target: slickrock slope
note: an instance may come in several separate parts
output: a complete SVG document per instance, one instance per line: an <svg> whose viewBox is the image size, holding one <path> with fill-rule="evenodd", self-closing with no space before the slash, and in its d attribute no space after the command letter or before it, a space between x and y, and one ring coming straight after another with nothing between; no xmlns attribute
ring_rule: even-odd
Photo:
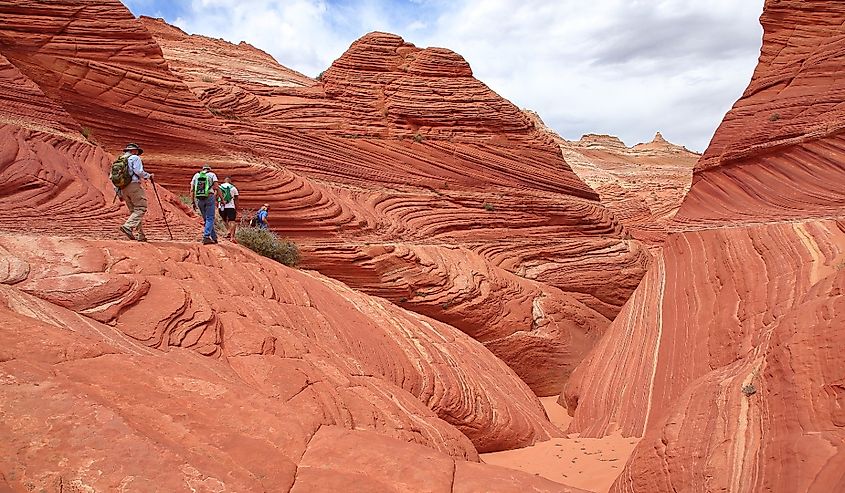
<svg viewBox="0 0 845 493"><path fill-rule="evenodd" d="M421 50L392 35L374 32L358 41L322 75L320 84L300 85L301 80L269 84L222 67L215 57L193 56L197 52L217 53L224 49L220 41L186 34L159 20L143 18L144 23L162 47L174 70L230 131L263 156L296 173L289 184L269 193L259 190L257 196L277 210L274 228L303 244L305 266L477 335L541 395L553 394L634 289L648 260L640 243L623 240L624 232L560 157L555 148L516 108L473 78L467 64L458 55L443 49ZM225 50L250 58L253 48L231 44ZM478 292L500 303L484 304L475 299ZM545 364L527 361L530 354L541 355ZM280 70L275 62L263 71ZM246 188L260 184L250 177ZM210 82L207 73L222 74ZM469 282L454 283L461 276Z"/></svg>
<svg viewBox="0 0 845 493"><path fill-rule="evenodd" d="M2 235L0 241L0 339L0 408L4 417L0 430L0 464L7 482L20 487L90 486L102 492L132 483L132 488L169 485L177 492L197 484L234 489L276 490L336 475L349 476L340 465L368 457L367 463L393 463L404 454L428 454L438 462L427 467L451 478L455 460L477 460L477 451L519 446L557 434L527 386L481 345L451 327L402 310L385 301L358 293L318 275L289 269L237 247L206 247L185 244L135 245L119 242ZM350 446L336 448L321 465L304 476L302 467L316 467L310 455L323 456L321 437L327 433ZM358 468L354 472L401 490L402 481L413 481L392 470L382 479L378 468ZM515 488L536 485L539 491L569 491L562 486L508 472ZM488 468L461 466L465 477L454 481L480 482ZM417 442L431 448L414 451L404 442ZM347 429L378 431L380 438Z"/></svg>
<svg viewBox="0 0 845 493"><path fill-rule="evenodd" d="M476 80L461 57L445 49L418 50L392 35L373 34L361 39L317 83L286 69L255 48L176 33L168 42L149 20L139 22L118 2L86 0L40 1L0 1L0 186L6 193L0 207L0 407L0 489L74 489L261 490L310 489L314 480L348 484L351 476L386 490L424 489L427 478L442 477L434 491L571 491L562 485L479 464L464 464L484 452L524 446L562 434L547 419L534 393L555 395L645 273L648 256L561 159L557 147L507 102ZM198 222L177 198L202 161L239 182L247 207L270 201L274 227L302 245L306 267L318 267L322 273L286 269L235 246L198 246ZM115 241L125 211L114 199L105 171L115 151L131 140L143 145L145 166L155 173L162 207L148 189L147 229L152 245ZM423 450L433 458L424 477L410 477L395 463ZM333 439L350 445L330 456L324 449ZM391 69L381 74L366 67L380 60ZM176 241L164 244L166 217ZM390 118L378 119L384 93ZM173 43L197 43L195 52Z"/></svg>
<svg viewBox="0 0 845 493"><path fill-rule="evenodd" d="M649 255L639 242L625 240L625 231L562 160L555 146L519 110L475 79L463 58L445 49L420 50L392 35L374 33L359 40L316 82L281 66L264 53L246 44L235 45L185 33L153 19L137 20L117 1L71 0L59 2L0 1L0 54L10 62L10 77L28 79L69 121L62 127L87 137L63 147L76 158L84 150L83 165L64 165L65 157L43 157L42 135L17 135L21 150L7 160L17 183L44 183L26 163L44 160L57 176L72 166L82 166L97 192L61 198L62 207L78 215L59 222L51 219L47 190L34 203L27 184L12 189L18 204L27 204L26 222L4 214L6 230L117 235L115 217L122 213L97 170L107 166L108 154L131 140L145 146L145 164L172 193L185 194L189 177L203 161L212 163L220 175L231 175L242 191L246 208L270 202L273 228L303 246L305 266L395 302L416 297L407 307L451 324L459 312L466 317L460 328L472 334L488 333L484 341L542 395L556 394L565 378L618 311L645 272ZM171 194L164 194L165 208L177 238L194 239L188 217ZM444 258L435 267L385 253L370 258L368 251L390 252L394 245L418 258ZM452 282L465 259L479 267L466 287ZM503 302L490 307L472 301L479 289ZM161 209L151 204L152 228L162 239ZM524 361L527 354L544 354L544 366Z"/></svg>
<svg viewBox="0 0 845 493"><path fill-rule="evenodd" d="M645 243L653 250L666 239L669 226L691 185L693 168L701 156L682 147L666 141L659 132L651 142L638 144L630 148L614 136L587 134L577 141L567 141L547 127L536 113L526 110L526 114L541 128L557 142L566 161L577 175L600 195L601 201L629 231L632 237Z"/></svg>
<svg viewBox="0 0 845 493"><path fill-rule="evenodd" d="M643 437L611 491L838 491L845 488L845 360L841 357L845 252L845 155L841 146L843 135L835 123L836 109L845 102L836 82L842 74L845 8L833 1L768 1L761 20L765 29L763 54L748 91L727 116L698 166L693 184L671 228L677 231L668 238L649 273L588 359L580 365L566 387L565 402L575 414L570 430L594 437L621 431L622 435ZM774 133L760 131L761 110L793 108L788 122L772 121ZM774 142L781 124L790 129L791 140Z"/></svg>

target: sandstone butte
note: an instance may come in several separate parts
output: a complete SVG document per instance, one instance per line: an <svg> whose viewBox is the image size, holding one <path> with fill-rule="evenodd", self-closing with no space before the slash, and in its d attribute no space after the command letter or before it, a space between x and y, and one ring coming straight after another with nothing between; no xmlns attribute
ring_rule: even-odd
<svg viewBox="0 0 845 493"><path fill-rule="evenodd" d="M645 278L596 347L570 378L561 399L575 415L568 431L587 436L621 435L642 438L611 490L615 492L652 491L739 491L822 492L845 491L845 336L845 148L843 139L845 4L835 1L767 0L761 20L765 32L759 64L745 93L724 119L695 170L692 186L669 228L671 233Z"/></svg>
<svg viewBox="0 0 845 493"><path fill-rule="evenodd" d="M256 48L186 34L157 20L136 18L118 1L0 1L0 290L0 416L0 491L316 491L578 491L539 477L480 463L478 454L530 445L563 435L548 419L537 396L559 394L567 377L609 325L646 272L651 256L567 165L554 141L516 108L477 80L461 56L441 48L418 49L394 35L373 32L356 42L317 81L287 69ZM196 243L199 223L180 200L191 174L206 161L239 184L247 208L270 202L274 230L297 241L304 253L301 271L281 266L234 245L203 247ZM126 215L104 173L115 154L127 141L142 143L146 168L155 173L162 207L149 189L148 244L122 242L116 227ZM176 241L166 241L165 217Z"/></svg>
<svg viewBox="0 0 845 493"><path fill-rule="evenodd" d="M699 159L700 155L665 140L659 131L651 142L638 144L629 148L616 136L589 134L576 141L568 141L546 127L539 115L527 109L526 114L540 128L547 132L559 146L565 159L575 173L600 195L602 202L628 230L633 238L641 241L652 250L658 249L666 239L669 224L679 208L691 185L693 168Z"/></svg>

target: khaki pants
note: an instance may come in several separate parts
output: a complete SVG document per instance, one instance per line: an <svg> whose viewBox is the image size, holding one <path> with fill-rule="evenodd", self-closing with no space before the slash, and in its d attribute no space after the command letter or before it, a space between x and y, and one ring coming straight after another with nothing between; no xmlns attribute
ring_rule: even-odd
<svg viewBox="0 0 845 493"><path fill-rule="evenodd" d="M124 224L124 227L130 230L137 230L137 237L141 238L145 237L142 226L142 220L147 208L147 202L144 190L139 183L133 182L122 190L122 197L128 208L131 214Z"/></svg>

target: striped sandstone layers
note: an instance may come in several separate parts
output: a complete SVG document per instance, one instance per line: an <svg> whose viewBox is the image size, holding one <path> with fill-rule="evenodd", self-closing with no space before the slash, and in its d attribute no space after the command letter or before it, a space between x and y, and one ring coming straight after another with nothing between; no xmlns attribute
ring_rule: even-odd
<svg viewBox="0 0 845 493"><path fill-rule="evenodd" d="M643 275L649 257L638 241L626 241L623 229L561 158L555 147L520 111L471 76L470 68L460 56L444 49L420 50L392 35L374 33L359 40L317 82L285 68L255 48L186 34L152 18L138 22L119 3L77 0L64 2L17 1L0 4L0 54L74 122L70 132L80 131L69 153L96 148L113 151L131 140L143 145L146 165L174 195L185 194L187 181L200 163L209 161L220 175L231 175L243 192L246 208L270 202L274 229L302 245L305 265L348 284L395 301L417 298L406 307L450 324L462 317L461 330L478 335L542 395L553 394L621 307ZM121 213L99 175L97 198L62 200L68 210L112 207L112 216L92 214L53 222L45 204L27 209L28 221L5 220L4 229L80 233L100 231L117 238L114 216ZM196 234L180 226L190 220L172 195L163 198L177 238L194 239ZM465 259L479 267L467 285L454 284ZM107 153L84 157L92 177L108 163ZM22 169L22 182L35 180L20 151L7 166ZM502 301L493 307L471 301L479 289ZM426 257L436 249L438 273L414 260ZM532 364L519 355L542 354L544 365ZM390 253L395 245L414 254L399 258ZM23 148L38 146L24 135ZM381 251L378 258L368 258L370 251ZM161 236L161 222L151 225Z"/></svg>
<svg viewBox="0 0 845 493"><path fill-rule="evenodd" d="M576 141L568 141L546 127L538 115L527 109L526 114L553 139L557 142L566 161L577 175L600 195L601 201L627 229L632 237L643 242L653 251L666 239L669 226L691 185L693 169L700 155L665 140L659 132L651 142L638 144L629 148L615 136L589 134Z"/></svg>
<svg viewBox="0 0 845 493"><path fill-rule="evenodd" d="M726 117L696 168L692 186L672 226L673 230L652 268L607 333L566 386L565 401L575 415L570 429L591 437L614 433L643 437L611 491L838 491L845 488L845 360L841 358L845 256L845 152L838 108L845 104L845 93L838 87L844 61L840 43L845 36L845 7L834 1L768 1L761 21L765 29L762 56L748 89Z"/></svg>
<svg viewBox="0 0 845 493"><path fill-rule="evenodd" d="M313 488L314 482L367 484L363 489L419 489L430 481L435 491L570 491L565 486L470 462L481 452L520 447L561 434L547 419L534 394L557 394L569 373L606 328L645 272L648 256L563 161L556 147L511 105L476 80L461 57L444 49L420 50L391 35L374 33L361 39L317 82L282 67L256 48L187 36L150 20L138 21L118 2L84 0L48 1L0 1L0 186L7 194L0 205L0 314L2 407L0 488L85 489L260 490ZM202 161L235 178L249 207L269 201L274 228L301 244L305 265L321 272L288 270L237 246L197 246L198 223L177 197ZM143 145L145 166L156 175L162 208L148 189L150 245L119 242L117 227L125 215L104 175L112 156L128 140ZM430 459L419 476L399 466L420 453ZM166 237L165 217L177 241L157 244ZM327 450L328 444L343 442L343 450Z"/></svg>
<svg viewBox="0 0 845 493"><path fill-rule="evenodd" d="M465 462L478 460L477 450L519 446L559 433L548 421L529 388L485 348L457 330L354 291L317 274L293 270L237 247L207 247L175 243L134 245L108 240L65 239L3 234L0 238L0 381L0 411L4 417L0 432L0 484L13 489L113 491L118 489L184 491L310 491L315 483L353 481L380 490L476 491L483 484L492 491L574 491L561 485L503 469ZM408 459L426 457L424 466Z"/></svg>

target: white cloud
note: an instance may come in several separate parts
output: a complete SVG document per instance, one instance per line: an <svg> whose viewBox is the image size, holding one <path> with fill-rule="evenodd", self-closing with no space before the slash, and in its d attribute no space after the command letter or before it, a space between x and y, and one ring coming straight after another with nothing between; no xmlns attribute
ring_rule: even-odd
<svg viewBox="0 0 845 493"><path fill-rule="evenodd" d="M464 55L478 78L517 105L537 110L546 122L565 137L578 139L583 132L618 134L628 144L649 140L658 129L670 140L703 151L720 120L747 85L757 60L762 32L757 20L762 10L763 0L713 0L706 2L691 0L518 0L393 0L192 0L180 5L178 26L188 31L226 39L235 42L244 40L274 55L282 64L313 76L323 70L360 36L374 30L394 32L419 46L444 46ZM133 11L151 7L151 0L131 0Z"/></svg>

